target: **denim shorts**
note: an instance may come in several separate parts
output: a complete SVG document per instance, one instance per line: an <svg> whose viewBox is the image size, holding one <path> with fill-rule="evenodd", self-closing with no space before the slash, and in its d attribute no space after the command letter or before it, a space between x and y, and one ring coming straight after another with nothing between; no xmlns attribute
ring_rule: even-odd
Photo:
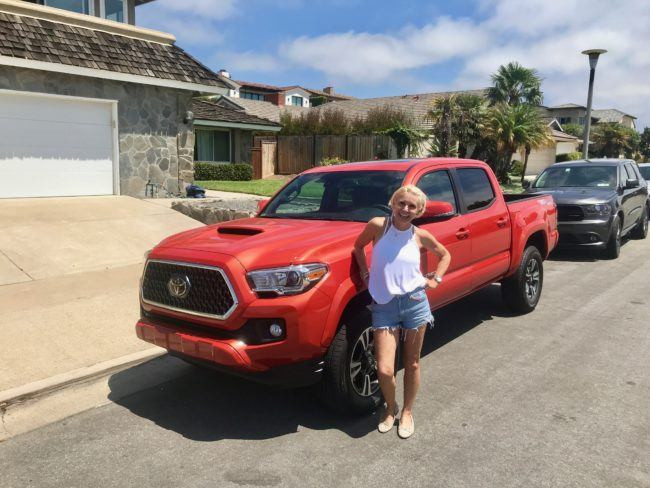
<svg viewBox="0 0 650 488"><path fill-rule="evenodd" d="M372 325L373 329L391 329L400 327L403 329L416 329L423 325L427 324L433 326L433 317L424 287L419 287L412 291L403 295L396 295L390 301L385 304L371 303L370 308L372 315Z"/></svg>

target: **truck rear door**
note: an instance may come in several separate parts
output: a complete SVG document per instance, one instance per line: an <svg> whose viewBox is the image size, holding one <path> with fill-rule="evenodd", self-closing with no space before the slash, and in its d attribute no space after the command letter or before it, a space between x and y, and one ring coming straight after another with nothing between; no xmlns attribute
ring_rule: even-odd
<svg viewBox="0 0 650 488"><path fill-rule="evenodd" d="M451 262L444 279L444 286L428 291L429 301L434 309L471 291L469 272L472 258L471 245L469 238L469 227L468 218L460 213L460 204L449 171L445 169L428 169L417 175L414 182L427 196L428 200L435 201L444 201L450 203L456 215L446 220L420 224L418 225L429 232L448 249L451 255ZM439 258L426 250L423 254L423 273L430 273L435 271Z"/></svg>
<svg viewBox="0 0 650 488"><path fill-rule="evenodd" d="M458 167L455 171L455 179L457 180L463 205L463 211L468 219L472 252L471 273L473 288L496 280L506 273L510 265L511 230L510 215L495 177L481 167Z"/></svg>

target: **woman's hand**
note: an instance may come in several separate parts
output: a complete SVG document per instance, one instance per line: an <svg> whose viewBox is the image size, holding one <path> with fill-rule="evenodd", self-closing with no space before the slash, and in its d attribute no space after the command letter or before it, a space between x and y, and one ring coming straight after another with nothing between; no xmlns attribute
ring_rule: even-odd
<svg viewBox="0 0 650 488"><path fill-rule="evenodd" d="M426 287L430 289L434 289L438 287L439 285L439 284L435 279L431 278L427 278L426 281Z"/></svg>

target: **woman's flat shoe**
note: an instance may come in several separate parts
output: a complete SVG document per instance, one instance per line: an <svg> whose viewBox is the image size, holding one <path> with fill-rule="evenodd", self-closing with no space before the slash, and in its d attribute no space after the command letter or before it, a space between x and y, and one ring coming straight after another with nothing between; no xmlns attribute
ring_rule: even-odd
<svg viewBox="0 0 650 488"><path fill-rule="evenodd" d="M398 429L398 436L403 439L407 439L413 435L414 431L414 421L412 417L411 424L407 426L402 425L401 420Z"/></svg>
<svg viewBox="0 0 650 488"><path fill-rule="evenodd" d="M387 419L382 421L378 424L378 431L381 433L386 433L390 431L393 427L397 416L399 412L399 408L396 402L393 416L393 420L389 422Z"/></svg>

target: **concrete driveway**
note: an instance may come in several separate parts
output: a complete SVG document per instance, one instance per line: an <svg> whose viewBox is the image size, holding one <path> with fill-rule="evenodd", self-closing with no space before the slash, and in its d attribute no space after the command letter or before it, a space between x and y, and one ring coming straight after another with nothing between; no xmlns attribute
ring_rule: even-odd
<svg viewBox="0 0 650 488"><path fill-rule="evenodd" d="M136 339L132 329L139 313L137 291L144 253L167 235L203 225L163 205L124 196L87 197L0 200L0 344L4 345L0 361L0 391L8 389L146 349L151 346Z"/></svg>

